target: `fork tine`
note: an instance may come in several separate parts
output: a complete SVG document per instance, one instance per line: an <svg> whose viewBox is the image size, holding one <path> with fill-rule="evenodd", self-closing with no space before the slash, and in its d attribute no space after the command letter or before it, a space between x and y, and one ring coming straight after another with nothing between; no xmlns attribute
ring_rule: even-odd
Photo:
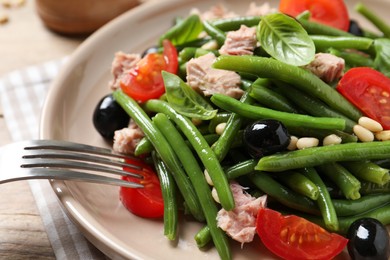
<svg viewBox="0 0 390 260"><path fill-rule="evenodd" d="M29 168L50 167L63 168L78 169L103 172L114 174L122 176L129 176L141 179L143 178L141 174L134 173L120 169L105 166L98 164L94 164L82 162L56 159L46 160L32 158L24 161L26 162L21 165L22 168Z"/></svg>
<svg viewBox="0 0 390 260"><path fill-rule="evenodd" d="M49 150L45 150L49 148L39 148L43 150L26 149L25 154L21 157L24 159L44 158L59 159L67 159L83 161L92 162L111 165L116 166L126 167L138 170L142 170L142 167L136 166L128 163L124 161L114 160L107 158L99 156L93 156L88 154L80 153L70 153L68 149L64 152L63 150L55 150L53 151Z"/></svg>
<svg viewBox="0 0 390 260"><path fill-rule="evenodd" d="M3 183L21 180L34 179L53 179L62 180L83 181L102 184L107 184L132 188L141 188L145 187L141 184L131 182L115 178L105 176L71 170L67 169L65 170L61 169L37 168L32 168L25 172L23 176L19 176L14 178L9 178L5 180L0 180L0 184Z"/></svg>

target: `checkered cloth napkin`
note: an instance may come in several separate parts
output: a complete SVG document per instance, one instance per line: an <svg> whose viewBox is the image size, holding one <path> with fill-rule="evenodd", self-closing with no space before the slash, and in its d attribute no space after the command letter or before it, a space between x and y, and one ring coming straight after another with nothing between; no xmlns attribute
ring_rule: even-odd
<svg viewBox="0 0 390 260"><path fill-rule="evenodd" d="M39 137L38 132L40 115L43 103L51 82L53 78L57 75L61 66L66 62L66 58L58 60L51 61L38 65L11 72L0 79L0 100L5 120L13 141L18 141L36 139ZM69 259L73 260L80 259L107 259L107 257L86 240L80 232L69 219L59 204L55 194L47 180L30 180L29 183L53 249L57 259Z"/></svg>

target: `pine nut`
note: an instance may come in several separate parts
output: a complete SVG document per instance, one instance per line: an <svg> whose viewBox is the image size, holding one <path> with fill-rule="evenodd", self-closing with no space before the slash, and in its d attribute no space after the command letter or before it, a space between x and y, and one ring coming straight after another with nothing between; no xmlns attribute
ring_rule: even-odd
<svg viewBox="0 0 390 260"><path fill-rule="evenodd" d="M0 25L5 24L9 21L9 19L8 15L4 14L0 14Z"/></svg>
<svg viewBox="0 0 390 260"><path fill-rule="evenodd" d="M356 125L353 127L353 131L356 135L360 141L365 142L370 142L374 140L374 134L369 130L360 125Z"/></svg>
<svg viewBox="0 0 390 260"><path fill-rule="evenodd" d="M211 190L211 194L214 200L218 203L220 203L219 197L215 188L213 186L212 192Z"/></svg>
<svg viewBox="0 0 390 260"><path fill-rule="evenodd" d="M368 117L362 117L358 119L358 124L369 130L373 132L378 132L383 130L383 129L382 125L378 122Z"/></svg>
<svg viewBox="0 0 390 260"><path fill-rule="evenodd" d="M211 186L214 186L213 182L207 170L205 168L204 173L204 175L207 183Z"/></svg>
<svg viewBox="0 0 390 260"><path fill-rule="evenodd" d="M217 125L215 129L216 134L221 135L223 132L226 126L226 123L221 123Z"/></svg>
<svg viewBox="0 0 390 260"><path fill-rule="evenodd" d="M390 130L386 130L382 131L375 133L375 138L380 141L386 141L390 140Z"/></svg>
<svg viewBox="0 0 390 260"><path fill-rule="evenodd" d="M200 48L204 49L209 50L216 50L218 49L218 45L216 41L214 40L212 40L208 42L201 46L203 47Z"/></svg>
<svg viewBox="0 0 390 260"><path fill-rule="evenodd" d="M290 141L289 146L288 144L287 149L291 151L291 150L295 150L297 149L297 145L298 137L294 136L289 137L291 138Z"/></svg>
<svg viewBox="0 0 390 260"><path fill-rule="evenodd" d="M299 138L296 144L297 145L297 149L303 149L307 148L314 147L318 146L319 142L320 141L316 138L312 137L302 137L304 138Z"/></svg>
<svg viewBox="0 0 390 260"><path fill-rule="evenodd" d="M196 118L192 118L191 120L194 125L197 126L198 126L204 122L200 119Z"/></svg>
<svg viewBox="0 0 390 260"><path fill-rule="evenodd" d="M341 137L338 136L334 134L333 134L326 136L323 140L323 144L324 146L329 145L340 144L342 141Z"/></svg>

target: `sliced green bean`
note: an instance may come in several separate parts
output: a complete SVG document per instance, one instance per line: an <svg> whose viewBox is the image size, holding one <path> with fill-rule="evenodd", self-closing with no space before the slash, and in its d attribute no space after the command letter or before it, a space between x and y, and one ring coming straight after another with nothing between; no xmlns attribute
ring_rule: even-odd
<svg viewBox="0 0 390 260"><path fill-rule="evenodd" d="M373 39L363 37L353 36L330 36L316 35L312 35L310 36L314 43L316 47L316 50L325 50L329 48L344 49L345 49L368 50L372 45L374 41Z"/></svg>
<svg viewBox="0 0 390 260"><path fill-rule="evenodd" d="M147 137L143 137L137 145L135 149L134 154L135 156L139 156L141 155L150 153L154 148L153 144L150 141Z"/></svg>
<svg viewBox="0 0 390 260"><path fill-rule="evenodd" d="M209 227L206 225L205 225L195 234L194 238L196 243L198 247L198 248L202 248L206 246L212 239Z"/></svg>
<svg viewBox="0 0 390 260"><path fill-rule="evenodd" d="M190 181L182 168L180 163L176 155L166 139L160 131L154 127L149 117L145 112L138 104L137 102L119 90L113 92L113 96L120 106L124 109L143 131L145 135L152 143L158 153L173 175L181 193L191 213L196 219L203 220L203 213L194 189Z"/></svg>
<svg viewBox="0 0 390 260"><path fill-rule="evenodd" d="M370 56L357 52L343 51L332 48L328 51L332 54L344 59L345 62L347 66L352 67L372 67L374 66L374 62L372 58Z"/></svg>
<svg viewBox="0 0 390 260"><path fill-rule="evenodd" d="M221 55L212 66L215 68L229 70L252 74L262 78L273 78L293 85L306 93L316 97L323 101L336 111L338 111L351 119L357 121L362 115L360 111L350 103L339 93L316 76L307 70L281 62L271 58L258 57L252 56L227 56Z"/></svg>
<svg viewBox="0 0 390 260"><path fill-rule="evenodd" d="M383 33L385 37L390 37L390 27L382 18L378 17L378 15L373 12L363 4L362 3L358 3L355 7L355 10L362 15L374 25Z"/></svg>
<svg viewBox="0 0 390 260"><path fill-rule="evenodd" d="M229 119L232 113L227 112L223 112L221 113L217 113L217 115L213 117L210 121L208 128L208 129L210 133L215 133L216 131L215 132L217 125L219 125L221 123L226 123Z"/></svg>
<svg viewBox="0 0 390 260"><path fill-rule="evenodd" d="M217 225L217 221L216 217L218 212L218 209L212 196L210 188L198 163L191 150L186 146L183 138L171 121L163 113L158 113L152 120L171 144L189 177L193 185L203 210L203 212L215 246L219 254L222 259L230 259L230 249L226 235Z"/></svg>
<svg viewBox="0 0 390 260"><path fill-rule="evenodd" d="M355 143L349 143L327 146L315 147L269 155L261 158L255 168L257 170L275 172L283 171L293 169L297 169L305 167L311 167L332 162L343 161L348 161L371 160L388 158L390 154L390 141L373 141L375 142Z"/></svg>
<svg viewBox="0 0 390 260"><path fill-rule="evenodd" d="M220 164L214 153L203 137L189 119L179 114L166 102L158 100L150 100L145 103L145 106L149 111L160 112L165 114L176 123L194 148L209 174L213 182L222 206L225 210L230 210L234 208L234 200L228 181Z"/></svg>
<svg viewBox="0 0 390 260"><path fill-rule="evenodd" d="M319 214L318 206L310 199L304 196L292 191L272 178L266 172L256 171L249 175L249 178L256 187L285 206L302 211L308 213L315 214Z"/></svg>
<svg viewBox="0 0 390 260"><path fill-rule="evenodd" d="M322 101L307 94L302 91L289 86L283 83L278 82L277 87L278 91L284 93L284 95L300 109L304 111L308 114L313 116L322 117L331 117L344 119L346 123L345 131L349 133L353 133L353 128L357 123L351 120L347 117L340 113L332 109Z"/></svg>
<svg viewBox="0 0 390 260"><path fill-rule="evenodd" d="M225 157L230 149L234 141L237 137L238 131L240 130L244 120L246 120L236 113L232 113L226 124L225 128L217 142L212 146L212 148L215 154L217 159L221 162ZM246 104L252 103L252 99L249 95L247 91L246 91L239 101Z"/></svg>
<svg viewBox="0 0 390 260"><path fill-rule="evenodd" d="M376 208L384 205L390 202L390 194L377 194L373 195L369 195L363 196L356 200L347 200L333 199L333 203L336 210L336 212L339 217L346 216L351 216L361 214L369 211Z"/></svg>
<svg viewBox="0 0 390 260"><path fill-rule="evenodd" d="M164 204L164 215L163 219L164 225L164 234L168 239L173 241L177 238L178 222L178 210L176 194L176 190L177 188L173 177L162 160L158 156L154 151L152 154L153 161L156 169L156 171L160 181L161 188Z"/></svg>
<svg viewBox="0 0 390 260"><path fill-rule="evenodd" d="M389 170L381 167L378 165L372 162L368 161L358 161L356 162L344 162L343 165L353 174L357 177L363 180L368 181L379 184L379 185L383 185L390 181L390 179Z"/></svg>
<svg viewBox="0 0 390 260"><path fill-rule="evenodd" d="M390 182L387 183L383 185L380 185L372 182L362 181L361 182L361 191L360 189L361 194L366 195L381 193L390 193Z"/></svg>
<svg viewBox="0 0 390 260"><path fill-rule="evenodd" d="M313 200L317 200L319 196L319 194L318 187L308 178L302 174L298 172L286 172L276 176L278 180L279 180L284 183L291 189L296 192Z"/></svg>
<svg viewBox="0 0 390 260"><path fill-rule="evenodd" d="M250 96L256 100L261 104L264 105L269 108L272 109L285 112L294 113L298 113L298 111L290 101L284 96L276 92L270 88L262 85L261 82L256 81L252 84L252 89L250 93Z"/></svg>
<svg viewBox="0 0 390 260"><path fill-rule="evenodd" d="M213 21L212 23L214 26L222 31L226 32L230 31L234 31L238 30L241 26L242 25L249 27L257 26L262 18L259 16L239 16L241 17L237 17L220 19Z"/></svg>
<svg viewBox="0 0 390 260"><path fill-rule="evenodd" d="M226 169L225 172L226 175L229 180L237 178L241 176L246 175L254 171L254 167L256 166L257 161L254 159L250 159L236 164Z"/></svg>
<svg viewBox="0 0 390 260"><path fill-rule="evenodd" d="M355 200L360 198L361 196L359 191L361 187L361 184L359 180L339 163L328 163L319 166L320 171L323 173L337 185L347 199Z"/></svg>
<svg viewBox="0 0 390 260"><path fill-rule="evenodd" d="M221 30L214 26L214 25L207 21L203 21L203 25L204 29L210 37L214 39L220 47L224 44L226 37L225 33Z"/></svg>
<svg viewBox="0 0 390 260"><path fill-rule="evenodd" d="M318 23L317 22L309 21L303 18L300 18L299 21L304 28L309 34L314 35L320 35L339 36L351 36L353 35L349 33L339 29L337 29L333 27Z"/></svg>
<svg viewBox="0 0 390 260"><path fill-rule="evenodd" d="M290 126L295 127L304 126L308 128L322 129L335 130L343 130L345 127L345 120L338 118L314 117L306 115L300 114L295 114L284 112L274 110L262 107L246 104L228 96L221 94L214 94L211 98L211 100L214 104L223 109L228 111L233 112L244 117L257 120L260 119L273 119L278 120L284 123L288 127Z"/></svg>

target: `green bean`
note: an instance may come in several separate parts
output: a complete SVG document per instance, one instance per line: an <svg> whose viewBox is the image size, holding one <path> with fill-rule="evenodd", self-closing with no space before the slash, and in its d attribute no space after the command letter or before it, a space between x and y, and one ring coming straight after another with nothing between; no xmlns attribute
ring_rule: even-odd
<svg viewBox="0 0 390 260"><path fill-rule="evenodd" d="M171 172L190 211L196 219L203 220L203 213L200 204L193 187L182 168L176 155L166 139L159 130L154 127L149 117L136 101L122 92L121 90L113 91L113 96L120 106L124 109L143 131L145 135L152 143L158 153Z"/></svg>
<svg viewBox="0 0 390 260"><path fill-rule="evenodd" d="M238 131L240 130L244 120L246 120L236 113L232 113L226 124L225 128L217 142L212 146L212 148L215 154L217 159L221 162L223 160L230 149L234 141L237 137ZM252 103L252 99L249 95L247 91L246 91L239 101L246 104Z"/></svg>
<svg viewBox="0 0 390 260"><path fill-rule="evenodd" d="M177 236L178 218L178 209L176 197L176 185L173 177L162 160L158 156L154 151L152 154L153 161L156 169L156 171L160 181L161 188L164 204L164 215L163 219L164 225L164 235L170 240L175 240Z"/></svg>
<svg viewBox="0 0 390 260"><path fill-rule="evenodd" d="M339 163L328 163L319 166L320 171L323 173L337 185L347 199L355 200L360 198L360 194L359 191L361 187L361 184L359 180Z"/></svg>
<svg viewBox="0 0 390 260"><path fill-rule="evenodd" d="M226 32L230 31L234 31L238 30L241 26L242 25L249 27L257 26L262 18L259 16L240 16L242 17L238 17L219 19L212 22L214 26L222 31Z"/></svg>
<svg viewBox="0 0 390 260"><path fill-rule="evenodd" d="M143 137L137 145L135 149L134 154L135 156L139 156L141 155L150 153L154 148L153 144L151 143L147 137Z"/></svg>
<svg viewBox="0 0 390 260"><path fill-rule="evenodd" d="M381 185L374 183L365 181L361 181L361 191L360 189L361 194L365 195L381 193L390 193L390 182L387 183L383 185Z"/></svg>
<svg viewBox="0 0 390 260"><path fill-rule="evenodd" d="M226 169L225 172L226 175L229 180L237 178L241 176L246 175L254 171L254 167L255 167L257 162L253 159L249 159L249 160L244 161L236 164Z"/></svg>
<svg viewBox="0 0 390 260"><path fill-rule="evenodd" d="M209 174L214 184L222 206L225 210L230 210L234 208L234 200L228 181L220 164L214 153L203 137L189 119L179 114L173 109L169 105L167 102L156 100L149 100L144 104L147 110L164 113L172 120L176 123L194 148Z"/></svg>
<svg viewBox="0 0 390 260"><path fill-rule="evenodd" d="M252 56L226 56L222 55L214 62L213 67L219 69L223 69L252 74L262 78L271 78L283 81L289 83L303 91L322 100L332 108L337 111L343 114L349 118L356 121L362 116L361 112L344 98L343 96L312 73L304 69L281 62L271 58L258 57Z"/></svg>
<svg viewBox="0 0 390 260"><path fill-rule="evenodd" d="M332 54L335 55L344 59L347 66L352 67L373 67L374 63L373 59L369 56L361 53L346 51L342 51L332 48L328 51Z"/></svg>
<svg viewBox="0 0 390 260"><path fill-rule="evenodd" d="M331 47L331 48L342 49L348 49L367 50L371 47L374 41L373 39L363 37L353 36L330 36L316 35L312 35L310 36L313 41L315 45L317 50L325 50Z"/></svg>
<svg viewBox="0 0 390 260"><path fill-rule="evenodd" d="M353 128L357 123L351 120L347 117L332 109L320 100L309 95L297 89L288 86L283 83L278 82L277 87L281 93L282 91L287 98L293 102L296 106L304 111L310 115L320 117L330 117L341 118L345 120L346 124L345 132L353 133Z"/></svg>
<svg viewBox="0 0 390 260"><path fill-rule="evenodd" d="M272 178L266 172L256 171L251 174L249 174L249 178L256 187L285 206L305 212L313 214L319 214L318 207L311 199L292 191Z"/></svg>
<svg viewBox="0 0 390 260"><path fill-rule="evenodd" d="M349 33L339 29L312 21L308 21L304 18L300 18L299 21L304 28L309 34L316 35L320 35L339 36L351 36L353 35Z"/></svg>
<svg viewBox="0 0 390 260"><path fill-rule="evenodd" d="M355 143L349 143L327 146L315 147L269 155L261 158L255 168L256 170L276 172L299 168L316 166L327 163L341 161L352 161L378 159L388 158L390 153L390 141L373 141L375 142Z"/></svg>
<svg viewBox="0 0 390 260"><path fill-rule="evenodd" d="M338 118L314 117L306 115L298 114L287 113L257 106L245 104L235 99L222 94L214 94L211 98L212 102L219 107L225 110L236 113L244 117L257 120L260 119L273 119L278 120L284 123L288 129L289 126L295 127L304 126L308 128L322 129L335 130L343 130L345 127L345 120Z"/></svg>
<svg viewBox="0 0 390 260"><path fill-rule="evenodd" d="M313 200L317 200L319 196L319 194L318 187L308 178L302 174L298 172L284 172L286 173L279 174L276 176L278 180L282 181L284 183L294 191Z"/></svg>
<svg viewBox="0 0 390 260"><path fill-rule="evenodd" d="M344 162L343 165L353 174L357 177L363 180L368 181L379 184L379 185L383 185L390 181L390 179L389 170L381 167L378 165L372 162L368 161L359 161L357 162Z"/></svg>
<svg viewBox="0 0 390 260"><path fill-rule="evenodd" d="M218 209L211 194L211 190L197 161L190 149L186 146L183 138L175 127L167 117L167 116L159 112L153 119L153 121L168 140L182 164L190 179L193 184L195 190L200 202L208 226L215 245L219 254L222 259L231 259L230 251L226 235L217 225L217 221L216 217L218 212Z"/></svg>
<svg viewBox="0 0 390 260"><path fill-rule="evenodd" d="M179 61L180 59L181 63L186 62L195 57L196 50L199 49L196 47L185 47L184 49L180 51L178 57L179 55Z"/></svg>
<svg viewBox="0 0 390 260"><path fill-rule="evenodd" d="M210 37L214 39L220 47L224 44L226 37L224 32L216 27L214 25L207 21L203 21L203 25L204 29Z"/></svg>
<svg viewBox="0 0 390 260"><path fill-rule="evenodd" d="M199 249L200 248L204 247L212 240L211 235L209 227L206 225L205 225L195 234L194 238Z"/></svg>
<svg viewBox="0 0 390 260"><path fill-rule="evenodd" d="M367 19L374 25L383 33L386 38L390 37L390 27L384 20L379 17L369 9L363 4L362 3L358 3L355 7L355 10L362 15Z"/></svg>
<svg viewBox="0 0 390 260"><path fill-rule="evenodd" d="M268 87L263 86L261 83L256 80L253 84L252 89L250 92L250 96L256 100L261 104L266 106L266 107L280 111L292 113L298 113L298 111L290 101L284 96L276 92L270 88Z"/></svg>
<svg viewBox="0 0 390 260"><path fill-rule="evenodd" d="M307 167L302 169L304 175L317 185L319 194L317 201L318 206L321 212L325 225L328 230L335 231L339 230L339 225L338 220L335 209L328 191L324 183L319 175L315 169Z"/></svg>
<svg viewBox="0 0 390 260"><path fill-rule="evenodd" d="M208 129L210 133L215 133L216 131L215 132L217 125L219 125L221 123L226 123L229 119L232 113L228 112L223 112L221 113L217 113L217 115L213 117L210 121Z"/></svg>
<svg viewBox="0 0 390 260"><path fill-rule="evenodd" d="M347 200L333 199L333 203L336 210L336 212L339 217L346 216L351 216L361 214L371 210L389 203L390 199L390 194L376 194L374 195L369 195L363 196L356 200Z"/></svg>

